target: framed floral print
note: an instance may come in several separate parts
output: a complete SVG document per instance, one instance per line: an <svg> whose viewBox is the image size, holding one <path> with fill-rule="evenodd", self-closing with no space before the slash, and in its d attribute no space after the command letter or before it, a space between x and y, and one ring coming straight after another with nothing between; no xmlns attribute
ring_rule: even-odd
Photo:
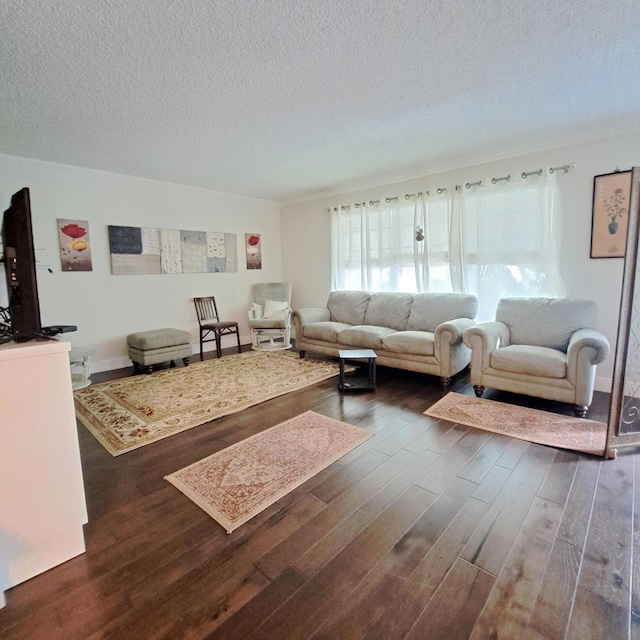
<svg viewBox="0 0 640 640"><path fill-rule="evenodd" d="M629 215L629 206L631 191L631 170L594 176L594 182L592 216L591 258L611 258L624 257L625 253Z"/></svg>
<svg viewBox="0 0 640 640"><path fill-rule="evenodd" d="M262 255L261 238L260 234L253 234L247 233L245 236L245 242L246 264L248 270L255 269L262 269Z"/></svg>
<svg viewBox="0 0 640 640"><path fill-rule="evenodd" d="M59 247L60 249L62 271L92 271L92 267L91 246L89 236L89 230L88 221L81 220L57 219Z"/></svg>

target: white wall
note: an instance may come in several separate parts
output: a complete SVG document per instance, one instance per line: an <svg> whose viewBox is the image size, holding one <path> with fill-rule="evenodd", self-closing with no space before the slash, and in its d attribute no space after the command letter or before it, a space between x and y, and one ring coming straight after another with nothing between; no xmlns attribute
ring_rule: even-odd
<svg viewBox="0 0 640 640"><path fill-rule="evenodd" d="M126 335L131 332L172 326L190 331L196 353L198 349L198 327L192 300L194 296L215 295L222 318L239 321L242 343L250 342L247 316L252 283L282 280L280 209L278 203L74 167L0 155L0 204L2 212L9 204L11 195L23 187L30 189L36 258L39 262L38 284L43 325L62 324L78 325L77 332L62 335L72 346L96 349L92 359L92 372L128 366ZM107 225L151 227L233 233L237 235L238 273L111 276ZM92 272L61 272L56 223L57 218L88 220L93 263ZM262 270L246 270L244 251L244 233L260 233L262 243ZM236 342L228 338L222 346L232 346Z"/></svg>
<svg viewBox="0 0 640 640"><path fill-rule="evenodd" d="M557 176L563 203L563 217L561 230L561 269L568 297L578 297L596 300L599 308L599 328L611 342L612 352L607 361L598 366L596 389L610 391L618 319L623 259L590 259L591 217L594 176L640 165L640 132L628 134L482 164L336 196L285 206L282 213L283 254L283 279L293 283L292 307L323 306L331 289L330 254L330 216L324 210L331 206L371 200L442 187L451 189L454 185L511 174L514 178L523 172L575 163L577 167Z"/></svg>
<svg viewBox="0 0 640 640"><path fill-rule="evenodd" d="M578 167L558 176L564 214L561 233L562 271L568 296L594 299L599 305L599 328L615 346L623 259L589 259L593 176L640 164L640 131L469 167L284 207L281 214L277 203L84 169L0 155L0 205L4 211L13 192L25 186L30 188L34 226L42 320L44 324L76 324L79 331L61 337L76 346L94 348L92 372L129 365L124 337L133 331L170 326L190 330L197 344L197 325L191 299L197 295L217 295L223 316L240 322L243 343L250 341L246 315L253 282L286 280L293 283L293 308L324 305L330 289L330 222L326 207L385 197L505 175L574 163ZM108 224L216 231L238 234L239 272L227 274L186 274L146 276L111 276L107 228ZM56 224L56 218L89 220L94 271L83 273L61 273ZM242 242L246 232L262 234L263 270L246 271ZM598 367L597 388L609 391L614 355Z"/></svg>

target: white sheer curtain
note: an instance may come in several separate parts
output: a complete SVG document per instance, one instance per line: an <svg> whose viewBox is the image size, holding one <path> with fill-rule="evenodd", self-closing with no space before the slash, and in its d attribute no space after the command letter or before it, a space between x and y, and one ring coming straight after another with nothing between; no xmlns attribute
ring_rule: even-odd
<svg viewBox="0 0 640 640"><path fill-rule="evenodd" d="M425 229L425 239L421 247L424 252L424 275L420 292L449 292L453 291L449 268L450 258L450 250L449 243L452 208L452 198L449 192L426 197L424 201L424 224L420 224Z"/></svg>
<svg viewBox="0 0 640 640"><path fill-rule="evenodd" d="M409 292L438 291L452 291L449 270L448 243L450 211L450 196L441 196L431 199L419 194L406 199L365 206L355 206L337 207L332 210L332 259L333 289L359 289L377 291L400 291ZM425 240L418 240L417 235L419 228L425 236Z"/></svg>
<svg viewBox="0 0 640 640"><path fill-rule="evenodd" d="M462 292L475 294L480 302L477 321L493 320L499 298L507 296L562 296L564 291L559 272L558 242L560 205L554 176L541 171L541 175L494 184L486 180L481 187L463 188L430 196L421 194L368 206L364 204L333 208L332 213L332 289L357 289L377 291L431 292ZM420 228L425 239L420 241L415 236Z"/></svg>
<svg viewBox="0 0 640 640"><path fill-rule="evenodd" d="M558 241L560 208L555 176L543 173L540 177L531 176L515 183L508 182L457 191L454 198L451 239L451 276L454 290L471 293L478 297L480 304L477 320L481 322L493 319L496 306L502 296L563 296L564 290L559 271Z"/></svg>

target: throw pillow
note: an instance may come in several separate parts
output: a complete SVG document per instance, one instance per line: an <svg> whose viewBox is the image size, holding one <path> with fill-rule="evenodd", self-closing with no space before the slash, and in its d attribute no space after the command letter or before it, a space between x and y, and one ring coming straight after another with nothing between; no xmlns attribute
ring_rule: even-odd
<svg viewBox="0 0 640 640"><path fill-rule="evenodd" d="M285 316L285 311L288 307L288 303L284 302L269 300L265 300L263 318L266 319L283 319Z"/></svg>
<svg viewBox="0 0 640 640"><path fill-rule="evenodd" d="M263 305L261 305L257 303L252 303L251 310L250 308L251 313L251 317L255 320L264 318L263 317Z"/></svg>

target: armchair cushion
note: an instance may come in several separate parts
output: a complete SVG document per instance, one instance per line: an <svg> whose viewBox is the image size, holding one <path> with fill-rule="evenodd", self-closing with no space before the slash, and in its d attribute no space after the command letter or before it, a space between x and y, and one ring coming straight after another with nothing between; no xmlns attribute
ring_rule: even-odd
<svg viewBox="0 0 640 640"><path fill-rule="evenodd" d="M259 304L264 304L266 300L283 301L290 303L292 292L292 286L290 283L274 282L268 283L257 283L253 285L254 295L254 301Z"/></svg>
<svg viewBox="0 0 640 640"><path fill-rule="evenodd" d="M251 306L249 313L249 318L254 320L258 320L263 318L264 310L264 305L259 304L254 302Z"/></svg>
<svg viewBox="0 0 640 640"><path fill-rule="evenodd" d="M250 319L248 323L250 329L281 329L285 328L289 326L287 320L282 317L278 318L272 318Z"/></svg>
<svg viewBox="0 0 640 640"><path fill-rule="evenodd" d="M543 347L524 345L514 345L497 349L492 352L490 359L491 367L496 370L542 377L560 379L566 377L567 369L567 357L560 351Z"/></svg>
<svg viewBox="0 0 640 640"><path fill-rule="evenodd" d="M496 313L496 320L504 323L509 327L511 344L523 344L547 347L557 349L566 353L571 336L577 330L583 328L596 328L597 306L595 302L587 300L577 300L562 298L502 298L499 303Z"/></svg>
<svg viewBox="0 0 640 640"><path fill-rule="evenodd" d="M262 317L265 319L283 319L285 316L285 312L288 307L289 306L287 302L276 301L268 299L264 301L264 308Z"/></svg>

